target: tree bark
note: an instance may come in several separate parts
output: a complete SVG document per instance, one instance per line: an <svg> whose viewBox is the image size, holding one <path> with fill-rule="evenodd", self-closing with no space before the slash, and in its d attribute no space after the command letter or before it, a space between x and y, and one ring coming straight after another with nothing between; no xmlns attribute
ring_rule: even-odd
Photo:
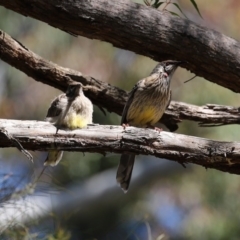
<svg viewBox="0 0 240 240"><path fill-rule="evenodd" d="M191 22L145 6L123 0L117 1L95 0L84 1L64 0L55 0L48 2L37 0L20 0L10 1L0 0L1 5L20 13L43 21L70 33L109 42L118 47L133 51L157 60L174 59L187 61L184 66L195 73L236 92L240 92L240 75L239 71L240 44L236 41L217 32L197 25ZM66 151L83 151L104 153L109 152L121 153L128 152L165 158L182 163L193 163L201 165L207 168L213 168L232 173L240 174L239 159L240 142L221 142L166 132L159 133L153 130L129 127L124 131L122 127L112 126L90 126L86 129L71 131L61 131L55 136L55 128L48 123L33 121L0 120L0 147L17 147L21 150L26 149L44 151L57 148ZM95 79L72 70L60 67L41 58L4 33L0 31L0 57L5 61L23 71L37 80L64 90L71 80L81 81L85 86L85 92L98 106L105 107L110 111L121 113L127 97L126 92ZM174 125L182 119L199 121L201 125L218 125L234 123L239 123L239 109L225 106L209 105L202 107L193 106L188 104L173 102L163 118Z"/></svg>
<svg viewBox="0 0 240 240"><path fill-rule="evenodd" d="M28 75L36 80L59 89L65 91L70 81L80 81L85 87L85 93L92 101L96 105L102 108L106 108L110 112L114 112L121 115L128 96L126 92L105 82L96 79L90 76L86 76L79 72L68 68L64 68L42 58L28 49L20 43L12 38L7 34L0 30L0 58ZM177 124L182 120L188 120L200 122L200 126L215 126L231 124L240 124L240 113L239 108L236 108L228 106L223 106L212 104L208 104L204 106L197 106L181 102L172 101L169 107L163 117L160 121L168 127L172 131L177 130Z"/></svg>
<svg viewBox="0 0 240 240"><path fill-rule="evenodd" d="M84 129L80 129L72 131L59 130L56 136L56 128L47 122L31 121L9 120L0 119L0 147L21 147L28 150L32 150L45 151L55 149L67 151L94 152L104 154L108 152L120 153L127 152L136 154L149 155L176 161L182 164L191 163L197 164L208 168L212 168L231 173L240 174L240 142L220 142L201 138L166 132L159 132L155 130L129 127L124 130L122 126L109 126L91 125Z"/></svg>
<svg viewBox="0 0 240 240"><path fill-rule="evenodd" d="M10 9L21 14L35 18L70 33L87 37L97 39L111 43L115 46L121 48L126 49L151 58L158 61L169 59L183 60L188 62L184 66L195 74L220 85L230 89L235 92L240 92L240 45L237 41L218 32L196 24L188 20L170 15L166 11L162 12L146 6L125 0L114 1L104 0L83 0L79 1L69 0L54 0L50 1L34 0L16 0L12 1L0 0L0 5Z"/></svg>

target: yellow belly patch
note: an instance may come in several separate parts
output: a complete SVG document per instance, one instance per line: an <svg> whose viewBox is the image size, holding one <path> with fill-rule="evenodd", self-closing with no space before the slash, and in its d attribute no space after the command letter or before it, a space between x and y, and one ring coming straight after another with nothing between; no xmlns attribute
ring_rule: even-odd
<svg viewBox="0 0 240 240"><path fill-rule="evenodd" d="M157 109L153 107L149 107L141 111L135 111L133 115L132 113L130 117L129 115L129 119L133 120L131 124L137 126L144 126L148 124L155 124L160 118L161 113L159 113L159 109Z"/></svg>
<svg viewBox="0 0 240 240"><path fill-rule="evenodd" d="M83 128L87 126L87 120L83 117L80 115L75 114L71 114L71 116L66 117L64 123L65 121L65 124L68 128L73 129L79 128Z"/></svg>

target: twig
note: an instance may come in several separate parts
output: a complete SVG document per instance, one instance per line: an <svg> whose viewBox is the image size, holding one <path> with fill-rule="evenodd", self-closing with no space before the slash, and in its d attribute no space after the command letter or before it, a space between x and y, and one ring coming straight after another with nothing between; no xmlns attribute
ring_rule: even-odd
<svg viewBox="0 0 240 240"><path fill-rule="evenodd" d="M9 134L7 130L4 128L0 128L0 132L5 135L8 139L9 140L15 145L17 149L23 153L31 162L33 162L33 158L31 154L26 150L25 150L21 144L16 138Z"/></svg>

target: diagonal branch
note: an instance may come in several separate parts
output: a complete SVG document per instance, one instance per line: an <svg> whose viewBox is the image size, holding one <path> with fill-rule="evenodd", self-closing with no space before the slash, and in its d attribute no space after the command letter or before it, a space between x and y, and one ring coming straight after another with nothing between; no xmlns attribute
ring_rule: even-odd
<svg viewBox="0 0 240 240"><path fill-rule="evenodd" d="M192 22L149 7L126 0L111 1L107 0L87 0L89 1L61 0L46 1L38 0L16 0L12 1L0 0L0 5L17 12L23 15L35 18L70 33L87 37L97 39L111 43L115 46L121 48L126 49L151 58L158 61L169 59L183 60L188 62L184 66L197 75L230 89L235 92L240 92L240 45L237 41L218 32L196 24Z"/></svg>
<svg viewBox="0 0 240 240"><path fill-rule="evenodd" d="M42 58L31 51L2 31L0 31L0 58L28 75L36 80L64 91L71 80L79 81L85 85L85 93L93 102L97 106L106 108L109 112L114 112L121 115L124 106L127 98L127 93L120 89L109 84L89 76L86 76L79 72L66 68L64 68ZM168 109L161 120L170 130L176 130L177 124L182 120L190 120L199 122L201 126L235 124L240 124L240 112L238 108L209 104L205 106L196 106L185 103L172 101Z"/></svg>
<svg viewBox="0 0 240 240"><path fill-rule="evenodd" d="M30 150L34 150L45 151L51 149L60 149L66 151L95 152L103 154L107 152L113 152L118 153L129 152L137 154L150 155L171 160L176 161L182 164L187 163L192 163L200 165L206 168L212 168L231 173L240 174L240 142L222 142L167 132L158 132L154 130L129 127L125 130L120 126L110 126L92 125L85 129L81 129L70 131L59 130L58 135L55 134L56 130L52 125L46 122L33 121L5 120L0 120L0 127L6 129L8 133L18 140L25 149ZM0 147L15 147L14 143L7 138L5 134L0 134Z"/></svg>
<svg viewBox="0 0 240 240"><path fill-rule="evenodd" d="M23 153L29 160L33 162L33 158L31 154L26 150L25 150L19 142L7 132L4 128L0 128L0 134L6 135L4 136L10 140L8 141L11 141L17 149Z"/></svg>

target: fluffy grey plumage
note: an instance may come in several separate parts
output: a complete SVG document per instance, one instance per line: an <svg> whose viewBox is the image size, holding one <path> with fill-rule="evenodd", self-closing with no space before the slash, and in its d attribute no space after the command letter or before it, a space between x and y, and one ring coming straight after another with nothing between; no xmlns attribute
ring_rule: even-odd
<svg viewBox="0 0 240 240"><path fill-rule="evenodd" d="M82 90L82 85L79 83L73 83L68 86L66 93L60 95L53 100L49 109L47 113L46 120L56 126L57 132L59 128L68 128L70 129L83 128L92 123L93 106L91 102L84 94ZM55 166L58 164L62 157L63 151L52 150L54 151L50 151L45 161L44 165L48 165Z"/></svg>

